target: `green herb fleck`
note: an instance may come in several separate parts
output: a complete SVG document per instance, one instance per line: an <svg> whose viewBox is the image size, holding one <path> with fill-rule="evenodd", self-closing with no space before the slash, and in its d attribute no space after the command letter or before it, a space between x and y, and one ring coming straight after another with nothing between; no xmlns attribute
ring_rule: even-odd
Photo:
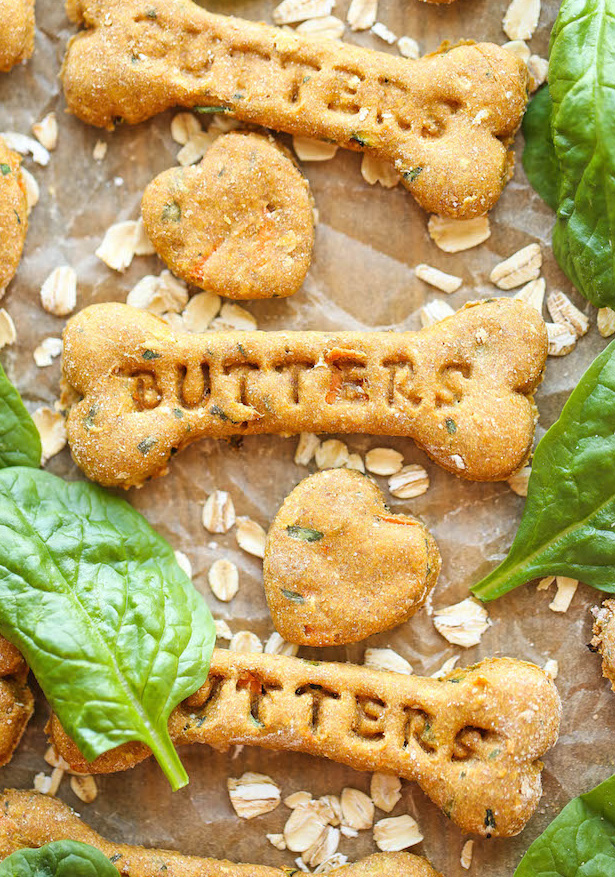
<svg viewBox="0 0 615 877"><path fill-rule="evenodd" d="M202 114L210 114L230 112L230 108L225 106L192 106L193 111Z"/></svg>
<svg viewBox="0 0 615 877"><path fill-rule="evenodd" d="M492 809L486 808L486 814L484 822L485 827L490 830L496 828L496 823L494 815Z"/></svg>
<svg viewBox="0 0 615 877"><path fill-rule="evenodd" d="M172 222L179 222L181 218L181 206L176 202L174 201L165 205L162 211L161 218L163 222L171 221Z"/></svg>
<svg viewBox="0 0 615 877"><path fill-rule="evenodd" d="M114 863L118 861L122 858L122 854L118 853L116 853L109 857L109 862Z"/></svg>
<svg viewBox="0 0 615 877"><path fill-rule="evenodd" d="M90 408L88 412L83 421L84 428L88 431L94 427L94 423L96 415L98 414L99 408L97 404L93 404Z"/></svg>
<svg viewBox="0 0 615 877"><path fill-rule="evenodd" d="M455 421L451 418L447 417L445 422L448 433L452 435L452 434L456 433L457 429L457 425Z"/></svg>
<svg viewBox="0 0 615 877"><path fill-rule="evenodd" d="M305 527L294 525L286 526L286 530L289 536L295 539L311 543L321 540L325 535L321 532L309 527Z"/></svg>
<svg viewBox="0 0 615 877"><path fill-rule="evenodd" d="M137 444L137 448L143 455L147 455L152 448L158 443L158 439L153 436L148 436Z"/></svg>
<svg viewBox="0 0 615 877"><path fill-rule="evenodd" d="M156 20L157 18L157 12L155 8L151 8L147 10L146 14L148 19L152 20Z"/></svg>
<svg viewBox="0 0 615 877"><path fill-rule="evenodd" d="M161 357L161 354L150 349L146 349L142 355L143 359L148 360L155 360Z"/></svg>
<svg viewBox="0 0 615 877"><path fill-rule="evenodd" d="M245 96L244 94L240 93L235 93L233 96L233 100L238 101L244 100Z"/></svg>
<svg viewBox="0 0 615 877"><path fill-rule="evenodd" d="M0 167L0 171L4 176L8 175L11 171L11 166L7 164L1 162Z"/></svg>
<svg viewBox="0 0 615 877"><path fill-rule="evenodd" d="M413 183L423 171L423 166L417 166L412 168L407 171L403 172L402 176L407 183Z"/></svg>
<svg viewBox="0 0 615 877"><path fill-rule="evenodd" d="M305 602L304 597L296 592L282 588L281 591L284 596L289 600L298 604L304 604Z"/></svg>
<svg viewBox="0 0 615 877"><path fill-rule="evenodd" d="M173 410L173 414L176 419L183 419L184 415L182 410L178 408L174 408Z"/></svg>
<svg viewBox="0 0 615 877"><path fill-rule="evenodd" d="M229 422L237 426L238 421L232 420L221 407L216 404L214 404L210 407L209 412L211 415L219 417L223 422Z"/></svg>
<svg viewBox="0 0 615 877"><path fill-rule="evenodd" d="M365 148L370 145L369 141L362 135L356 133L352 133L350 137L350 141L356 143L360 146Z"/></svg>
<svg viewBox="0 0 615 877"><path fill-rule="evenodd" d="M491 751L488 757L489 760L495 760L501 753L501 749L497 748Z"/></svg>

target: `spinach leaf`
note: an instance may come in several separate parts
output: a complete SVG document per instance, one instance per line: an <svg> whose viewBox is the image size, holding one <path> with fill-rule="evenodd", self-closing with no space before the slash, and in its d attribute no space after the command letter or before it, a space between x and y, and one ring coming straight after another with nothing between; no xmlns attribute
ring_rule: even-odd
<svg viewBox="0 0 615 877"><path fill-rule="evenodd" d="M523 157L523 166L533 188L552 210L557 211L560 177L559 168L551 134L551 124L552 102L548 87L542 87L530 102L523 121L523 130L526 142Z"/></svg>
<svg viewBox="0 0 615 877"><path fill-rule="evenodd" d="M70 840L62 840L47 844L37 849L25 849L14 852L0 863L0 877L118 877L118 871L102 852L87 844Z"/></svg>
<svg viewBox="0 0 615 877"><path fill-rule="evenodd" d="M615 440L615 340L592 363L567 401L559 418L538 444L533 460L526 504L518 531L508 556L498 567L470 590L483 601L492 600L535 577L546 575L566 575L580 580L601 590L615 592Z"/></svg>
<svg viewBox="0 0 615 877"><path fill-rule="evenodd" d="M514 877L611 877L615 872L615 777L611 777L587 793L569 802L547 828L531 845L514 873Z"/></svg>
<svg viewBox="0 0 615 877"><path fill-rule="evenodd" d="M174 789L184 785L188 779L168 734L167 723L171 710L205 681L215 636L213 621L204 602L176 561L172 549L130 505L90 483L68 483L44 471L18 467L0 470L0 632L22 652L62 724L88 760L127 741L140 740L151 748Z"/></svg>
<svg viewBox="0 0 615 877"><path fill-rule="evenodd" d="M41 444L39 434L33 421L25 407L18 392L9 381L0 364L0 468L12 466L28 466L39 468L41 459Z"/></svg>

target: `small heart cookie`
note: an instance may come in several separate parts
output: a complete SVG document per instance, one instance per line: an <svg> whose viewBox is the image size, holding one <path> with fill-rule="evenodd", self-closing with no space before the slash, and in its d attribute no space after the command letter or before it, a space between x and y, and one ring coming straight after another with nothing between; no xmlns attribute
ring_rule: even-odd
<svg viewBox="0 0 615 877"><path fill-rule="evenodd" d="M264 581L267 600L276 629L287 642L315 646L336 645L358 641L406 621L420 608L435 585L441 566L440 554L434 539L420 522L405 515L391 514L386 508L381 491L368 477L347 469L335 469L316 473L303 480L287 497L272 523L267 539L264 562Z"/></svg>
<svg viewBox="0 0 615 877"><path fill-rule="evenodd" d="M257 134L233 132L217 139L197 166L173 168L162 173L146 187L142 201L143 220L148 235L157 252L174 274L189 283L232 299L253 299L290 296L299 289L309 268L314 240L313 204L307 181L287 154L269 138Z"/></svg>

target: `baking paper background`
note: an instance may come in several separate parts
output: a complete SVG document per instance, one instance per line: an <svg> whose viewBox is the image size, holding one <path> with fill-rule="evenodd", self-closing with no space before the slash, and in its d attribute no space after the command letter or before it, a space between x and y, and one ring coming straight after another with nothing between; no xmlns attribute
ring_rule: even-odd
<svg viewBox="0 0 615 877"><path fill-rule="evenodd" d="M67 38L73 33L59 0L38 0L36 52L31 62L0 78L0 129L30 133L30 125L54 109L60 124L59 144L46 169L25 160L41 186L41 201L33 212L22 266L3 303L17 323L18 343L2 352L1 360L31 409L58 399L60 365L38 370L31 353L44 337L60 335L64 321L41 310L39 286L56 265L71 264L78 273L78 307L113 299L122 300L140 277L164 268L156 257L136 258L124 276L111 271L93 255L108 225L138 216L141 191L155 174L174 164L179 147L170 139L170 112L142 125L109 133L90 128L65 113L58 74ZM571 289L555 265L549 245L552 215L528 186L520 164L491 218L492 236L484 246L455 256L441 252L427 236L427 218L402 186L390 191L365 184L359 172L361 157L341 150L331 162L304 164L320 215L312 268L303 289L291 299L247 304L263 329L418 329L418 309L426 300L441 297L454 306L494 292L487 279L493 265L534 239L543 244L548 289ZM615 698L600 675L600 660L585 648L591 636L589 607L598 603L599 594L581 585L565 616L547 609L554 593L524 587L488 607L492 623L478 647L465 650L449 645L436 631L426 610L402 627L346 649L321 649L317 656L361 662L366 645L391 646L411 662L418 674L431 674L450 656L461 653L460 666L490 655L509 655L543 664L550 657L560 662L557 684L565 704L560 741L546 759L543 800L526 829L516 839L476 841L471 873L492 877L509 875L532 840L569 799L613 773L612 729L615 725ZM317 796L352 786L369 791L369 775L311 757L247 748L222 755L197 745L181 752L191 778L189 787L173 795L153 759L128 773L98 778L99 796L89 807L74 797L65 778L59 794L103 834L119 841L171 847L187 853L290 867L295 854L275 850L264 837L267 832L281 832L290 811L283 807L249 822L236 817L227 797L226 779L252 769L272 776L285 795L305 788ZM267 527L284 497L309 470L293 465L296 438L252 437L238 450L222 442L203 441L175 458L169 475L129 494L129 499L193 564L195 585L205 596L216 618L225 618L233 631L249 628L265 640L273 629L263 594L261 562L238 549L234 533L213 537L201 525L202 504L214 488L229 490L239 515L248 515ZM393 509L418 515L434 533L443 557L443 570L432 600L439 607L467 597L467 589L503 557L515 533L524 503L504 484L465 483L438 469L410 440L348 437L351 452L384 445L402 450L406 462L421 462L430 473L431 487L421 498L404 502L388 496L385 479L377 479ZM501 26L506 0L460 0L451 6L431 6L412 0L380 0L378 18L398 34L416 37L423 52L435 49L441 41L468 38L506 42ZM464 875L458 860L465 838L414 785L404 782L402 799L391 816L408 812L417 819L426 839L412 851L424 854L448 877ZM595 329L595 310L586 305L593 327L569 357L549 359L546 378L537 395L541 417L538 435L553 422L581 373L605 344ZM35 773L44 769L46 705L39 695L36 714L11 765L0 771L1 786L31 788ZM231 557L240 569L240 592L230 604L218 603L207 586L207 571L214 558ZM447 297L417 281L412 268L423 261L464 277L462 290ZM270 21L274 0L229 0L210 9ZM545 3L531 51L545 56L557 4ZM340 849L353 861L375 850L370 830L353 840L342 839ZM66 450L47 467L65 478L80 477ZM347 33L345 39L385 51L396 51L371 34ZM93 162L92 150L99 137L109 145L103 162ZM345 19L347 0L339 0L334 13Z"/></svg>

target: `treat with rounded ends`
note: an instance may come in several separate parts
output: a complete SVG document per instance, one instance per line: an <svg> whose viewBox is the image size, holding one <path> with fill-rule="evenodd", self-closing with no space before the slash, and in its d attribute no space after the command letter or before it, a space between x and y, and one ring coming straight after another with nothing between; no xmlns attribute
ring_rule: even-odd
<svg viewBox="0 0 615 877"><path fill-rule="evenodd" d="M268 534L263 568L266 597L275 628L286 641L302 645L321 646L355 642L406 621L420 608L435 585L441 566L441 559L434 539L419 521L404 515L394 515L387 510L382 493L372 480L357 472L340 468L316 473L303 480L285 500L273 521Z"/></svg>
<svg viewBox="0 0 615 877"><path fill-rule="evenodd" d="M120 120L135 124L176 105L230 112L240 120L297 135L332 142L349 149L367 151L393 166L419 203L429 212L466 219L486 213L497 202L514 164L510 146L526 107L528 78L526 65L510 51L489 43L459 45L415 61L332 40L290 33L268 25L210 13L188 0L159 0L149 9L138 0L68 0L69 15L88 29L70 41L61 74L69 110L87 123L110 128Z"/></svg>
<svg viewBox="0 0 615 877"><path fill-rule="evenodd" d="M0 767L6 765L10 760L21 739L34 710L34 698L27 684L28 668L18 650L0 636Z"/></svg>
<svg viewBox="0 0 615 877"><path fill-rule="evenodd" d="M21 159L17 153L9 149L0 136L0 299L16 271L23 251L28 225L28 210L25 183L20 169ZM2 34L2 26L0 21L0 34Z"/></svg>
<svg viewBox="0 0 615 877"><path fill-rule="evenodd" d="M595 621L593 627L593 638L590 644L591 650L600 654L602 658L602 675L609 680L615 692L615 599L606 599L598 610L594 610L595 614Z"/></svg>
<svg viewBox="0 0 615 877"><path fill-rule="evenodd" d="M288 871L272 867L238 864L232 862L188 856L172 851L147 848L108 841L93 830L70 808L59 800L31 791L5 790L2 794L2 809L0 813L0 861L19 849L38 848L53 841L70 840L88 844L102 852L124 877L160 877L161 872L173 877L284 877ZM375 854L360 862L336 869L330 873L344 877L367 877L371 875L382 877L441 877L424 858L403 852Z"/></svg>
<svg viewBox="0 0 615 877"><path fill-rule="evenodd" d="M16 64L29 58L32 54L34 46L35 19L34 6L34 0L0 0L0 72L7 72Z"/></svg>
<svg viewBox="0 0 615 877"><path fill-rule="evenodd" d="M268 654L243 654L214 649L208 682L171 714L169 729L176 745L200 742L224 751L234 744L258 745L269 749L297 751L325 757L360 770L388 773L414 781L462 830L485 836L510 836L519 832L533 812L541 796L541 758L557 740L561 706L552 678L536 665L507 658L488 659L472 667L456 670L438 680L344 664L324 663ZM103 773L128 769L151 754L143 744L131 743L111 751L88 764L54 717L50 724L51 741L73 769L86 773Z"/></svg>
<svg viewBox="0 0 615 877"><path fill-rule="evenodd" d="M118 303L93 304L71 319L64 332L63 370L66 381L80 401L71 408L67 424L69 442L76 462L90 478L107 486L131 487L165 472L170 456L202 436L221 438L237 435L345 432L411 436L441 466L468 479L487 481L504 480L524 465L532 445L536 413L532 392L540 380L548 351L545 324L535 309L518 300L501 299L469 305L448 318L418 332L211 332L200 335L176 334L162 319Z"/></svg>
<svg viewBox="0 0 615 877"><path fill-rule="evenodd" d="M313 206L308 183L289 156L270 138L258 134L233 132L218 138L197 166L172 168L160 174L146 188L142 202L143 221L148 235L158 254L176 275L189 283L232 299L254 299L290 296L299 289L309 268L314 240Z"/></svg>

